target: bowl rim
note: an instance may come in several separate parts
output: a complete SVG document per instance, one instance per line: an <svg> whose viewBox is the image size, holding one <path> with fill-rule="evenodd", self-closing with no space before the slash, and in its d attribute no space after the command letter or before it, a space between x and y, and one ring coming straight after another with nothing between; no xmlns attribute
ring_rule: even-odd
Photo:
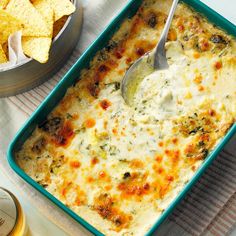
<svg viewBox="0 0 236 236"><path fill-rule="evenodd" d="M38 62L32 58L27 57L25 54L24 54L27 58L23 60L19 63L15 65L4 68L0 70L0 75L3 72L7 72L15 69L25 65L26 64L32 61ZM69 24L72 18L72 15L75 13L71 13L73 14L69 15L65 23L62 28L56 36L56 37L53 38L52 42L51 47L53 47L53 44L58 40L65 30ZM76 7L76 4L77 0L72 0L73 3Z"/></svg>

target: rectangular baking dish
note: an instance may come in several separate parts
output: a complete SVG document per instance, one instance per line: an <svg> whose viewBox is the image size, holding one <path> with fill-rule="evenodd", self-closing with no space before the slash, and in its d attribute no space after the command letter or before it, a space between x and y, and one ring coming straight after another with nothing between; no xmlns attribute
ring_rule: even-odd
<svg viewBox="0 0 236 236"><path fill-rule="evenodd" d="M98 50L102 49L119 27L123 20L134 15L141 4L143 0L130 0L128 3L120 13L109 25L94 42L84 53L76 63L72 67L65 76L42 103L17 134L9 146L7 155L8 157L8 161L13 170L27 182L49 199L74 219L88 230L95 235L104 235L96 229L85 221L47 191L24 172L17 164L15 160L15 154L31 134L37 125L43 121L63 97L69 87L73 85L77 80L82 69L88 67L90 61ZM185 186L181 192L163 213L149 231L146 235L152 235L172 211L209 166L223 148L236 132L236 124L234 124L225 136L213 151L209 155L197 171L194 176ZM233 36L236 37L236 26L208 7L198 0L182 0L187 4L207 18L207 19Z"/></svg>

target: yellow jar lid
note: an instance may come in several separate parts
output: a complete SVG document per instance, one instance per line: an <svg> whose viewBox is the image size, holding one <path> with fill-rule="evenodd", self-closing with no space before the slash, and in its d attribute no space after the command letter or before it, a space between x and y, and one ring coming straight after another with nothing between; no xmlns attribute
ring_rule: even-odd
<svg viewBox="0 0 236 236"><path fill-rule="evenodd" d="M28 228L27 228L25 215L19 202L14 195L5 189L0 187L0 236L25 236L27 233Z"/></svg>
<svg viewBox="0 0 236 236"><path fill-rule="evenodd" d="M17 215L18 215L17 211L17 207L12 197L9 192L5 191L4 189L0 188L0 235L4 235L2 236L8 235L12 232L16 224L17 220Z"/></svg>

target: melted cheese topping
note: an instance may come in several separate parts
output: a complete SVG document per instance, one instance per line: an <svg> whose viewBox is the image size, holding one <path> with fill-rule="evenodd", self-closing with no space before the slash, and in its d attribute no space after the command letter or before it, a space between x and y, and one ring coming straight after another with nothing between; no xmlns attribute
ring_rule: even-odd
<svg viewBox="0 0 236 236"><path fill-rule="evenodd" d="M225 134L236 119L236 41L214 26L180 2L169 36L169 41L166 45L169 69L164 71L157 71L144 78L138 87L133 108L124 103L119 87L126 70L136 59L154 47L160 35L171 4L171 0L146 0L132 19L126 20L107 46L96 55L89 68L82 72L79 80L74 87L70 88L64 98L49 116L47 120L39 125L17 154L17 162L24 171L51 193L80 216L106 235L144 235L192 177L208 154Z"/></svg>

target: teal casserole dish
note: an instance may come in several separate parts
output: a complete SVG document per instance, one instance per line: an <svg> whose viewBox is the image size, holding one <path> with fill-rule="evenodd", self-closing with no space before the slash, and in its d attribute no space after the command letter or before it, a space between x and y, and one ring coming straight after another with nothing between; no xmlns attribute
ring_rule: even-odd
<svg viewBox="0 0 236 236"><path fill-rule="evenodd" d="M23 179L35 188L62 209L79 223L82 225L95 235L104 235L85 221L52 195L36 182L21 169L16 162L15 157L16 157L16 153L22 146L32 133L38 124L41 124L64 96L68 88L72 86L77 80L81 70L89 66L89 64L96 52L105 47L110 39L125 19L134 15L142 2L141 0L131 0L128 4L98 38L81 57L70 70L56 87L35 112L20 131L18 133L10 145L8 151L8 160L10 165L16 173L20 175ZM225 136L213 151L208 156L204 161L200 168L196 172L194 176L185 186L181 192L169 206L165 210L157 221L146 235L152 235L158 227L166 218L174 208L198 179L205 170L213 161L221 150L236 132L236 125L234 124ZM210 9L199 1L195 0L189 1L186 0L185 2L197 11L208 18L212 22L230 34L236 37L236 27L218 14Z"/></svg>

